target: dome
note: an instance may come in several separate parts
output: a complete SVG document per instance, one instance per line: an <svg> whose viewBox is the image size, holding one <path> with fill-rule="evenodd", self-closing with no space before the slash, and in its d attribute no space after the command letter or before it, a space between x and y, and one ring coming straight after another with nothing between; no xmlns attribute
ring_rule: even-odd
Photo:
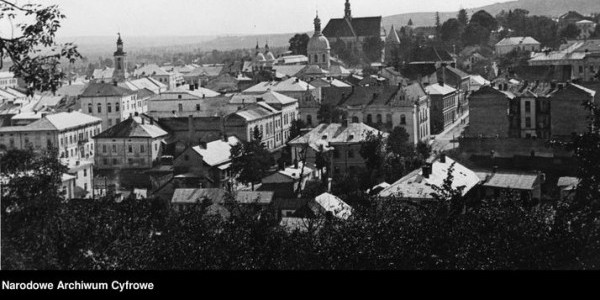
<svg viewBox="0 0 600 300"><path fill-rule="evenodd" d="M266 56L266 60L269 61L274 61L276 60L275 57L272 52L268 51L270 52L267 52Z"/></svg>
<svg viewBox="0 0 600 300"><path fill-rule="evenodd" d="M256 60L259 61L266 61L264 54L260 53L259 52L256 56Z"/></svg>
<svg viewBox="0 0 600 300"><path fill-rule="evenodd" d="M307 48L308 52L317 52L326 50L330 50L330 44L328 40L324 35L320 34L321 35L315 35L311 37L308 43L308 47Z"/></svg>

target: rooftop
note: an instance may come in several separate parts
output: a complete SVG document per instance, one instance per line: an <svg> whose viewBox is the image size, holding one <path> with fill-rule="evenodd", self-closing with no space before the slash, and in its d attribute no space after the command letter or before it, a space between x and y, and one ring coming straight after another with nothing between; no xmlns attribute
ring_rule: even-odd
<svg viewBox="0 0 600 300"><path fill-rule="evenodd" d="M225 203L227 195L226 191L221 189L212 188L210 189L176 189L172 197L171 202L173 204L192 204L197 203L201 204L205 199L210 200L214 204L220 204Z"/></svg>
<svg viewBox="0 0 600 300"><path fill-rule="evenodd" d="M206 149L204 149L199 146L193 147L194 151L203 157L204 162L210 166L217 166L221 164L229 162L231 160L231 156L230 151L233 146L238 144L239 140L234 136L229 136L226 142L221 139L206 144Z"/></svg>
<svg viewBox="0 0 600 300"><path fill-rule="evenodd" d="M314 90L315 88L309 84L305 82L294 77L278 82L262 82L243 91L243 93L262 93L266 92L270 90L278 92L299 92L303 91Z"/></svg>
<svg viewBox="0 0 600 300"><path fill-rule="evenodd" d="M527 36L529 37L511 37L505 38L496 44L496 46L513 46L525 44L529 45L531 44L535 44L539 45L540 43L536 40L531 37Z"/></svg>
<svg viewBox="0 0 600 300"><path fill-rule="evenodd" d="M365 141L368 133L377 134L382 134L384 137L388 135L362 123L349 123L346 127L338 123L334 123L330 124L321 124L306 134L295 139L288 143L292 145L302 145L307 143L316 150L322 145L326 146L330 143L334 144L359 143Z"/></svg>
<svg viewBox="0 0 600 300"><path fill-rule="evenodd" d="M109 83L90 83L85 89L81 95L83 97L122 97L131 95L135 93L135 92L129 89L125 88Z"/></svg>
<svg viewBox="0 0 600 300"><path fill-rule="evenodd" d="M526 190L530 191L534 189L539 178L541 174L533 173L511 172L502 171L500 172L484 171L475 171L480 180L483 186L497 188L519 190Z"/></svg>
<svg viewBox="0 0 600 300"><path fill-rule="evenodd" d="M138 117L131 117L127 119L106 130L94 137L96 139L100 138L104 139L119 138L154 138L166 136L168 135L168 133L156 125L147 123Z"/></svg>

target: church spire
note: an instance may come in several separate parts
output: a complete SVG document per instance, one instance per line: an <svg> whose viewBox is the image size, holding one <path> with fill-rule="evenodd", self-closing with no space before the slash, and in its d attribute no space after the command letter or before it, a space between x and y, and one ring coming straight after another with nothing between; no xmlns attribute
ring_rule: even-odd
<svg viewBox="0 0 600 300"><path fill-rule="evenodd" d="M346 0L345 7L345 18L350 19L352 18L351 13L351 5L349 1L350 0Z"/></svg>
<svg viewBox="0 0 600 300"><path fill-rule="evenodd" d="M321 21L318 15L318 10L316 13L316 18L314 20L314 27L315 35L317 35L321 34Z"/></svg>

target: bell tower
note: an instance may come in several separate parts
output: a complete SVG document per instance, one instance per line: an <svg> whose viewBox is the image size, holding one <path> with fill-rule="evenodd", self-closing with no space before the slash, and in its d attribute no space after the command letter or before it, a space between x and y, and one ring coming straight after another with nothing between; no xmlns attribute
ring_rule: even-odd
<svg viewBox="0 0 600 300"><path fill-rule="evenodd" d="M126 58L127 54L123 50L123 41L119 32L117 43L117 50L114 54L114 66L115 66L113 74L113 81L118 82L124 82L127 78L127 63Z"/></svg>
<svg viewBox="0 0 600 300"><path fill-rule="evenodd" d="M345 19L349 19L348 20L352 19L351 10L351 5L349 1L350 0L346 0L345 5Z"/></svg>

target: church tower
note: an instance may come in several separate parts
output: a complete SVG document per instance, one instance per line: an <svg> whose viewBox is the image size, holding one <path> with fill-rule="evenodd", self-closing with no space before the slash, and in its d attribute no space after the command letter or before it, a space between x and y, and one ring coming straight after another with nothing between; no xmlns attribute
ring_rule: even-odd
<svg viewBox="0 0 600 300"><path fill-rule="evenodd" d="M117 50L114 54L114 64L113 81L118 82L124 82L127 78L127 63L126 58L127 54L123 50L123 41L119 32L117 43Z"/></svg>
<svg viewBox="0 0 600 300"><path fill-rule="evenodd" d="M345 7L345 19L351 20L352 19L351 10L351 5L349 1L350 0L346 0Z"/></svg>
<svg viewBox="0 0 600 300"><path fill-rule="evenodd" d="M314 20L314 28L315 30L313 35L308 42L307 51L309 61L309 65L317 65L321 68L328 71L331 65L330 56L331 47L328 39L322 34L321 29L321 22L317 12L317 16Z"/></svg>

